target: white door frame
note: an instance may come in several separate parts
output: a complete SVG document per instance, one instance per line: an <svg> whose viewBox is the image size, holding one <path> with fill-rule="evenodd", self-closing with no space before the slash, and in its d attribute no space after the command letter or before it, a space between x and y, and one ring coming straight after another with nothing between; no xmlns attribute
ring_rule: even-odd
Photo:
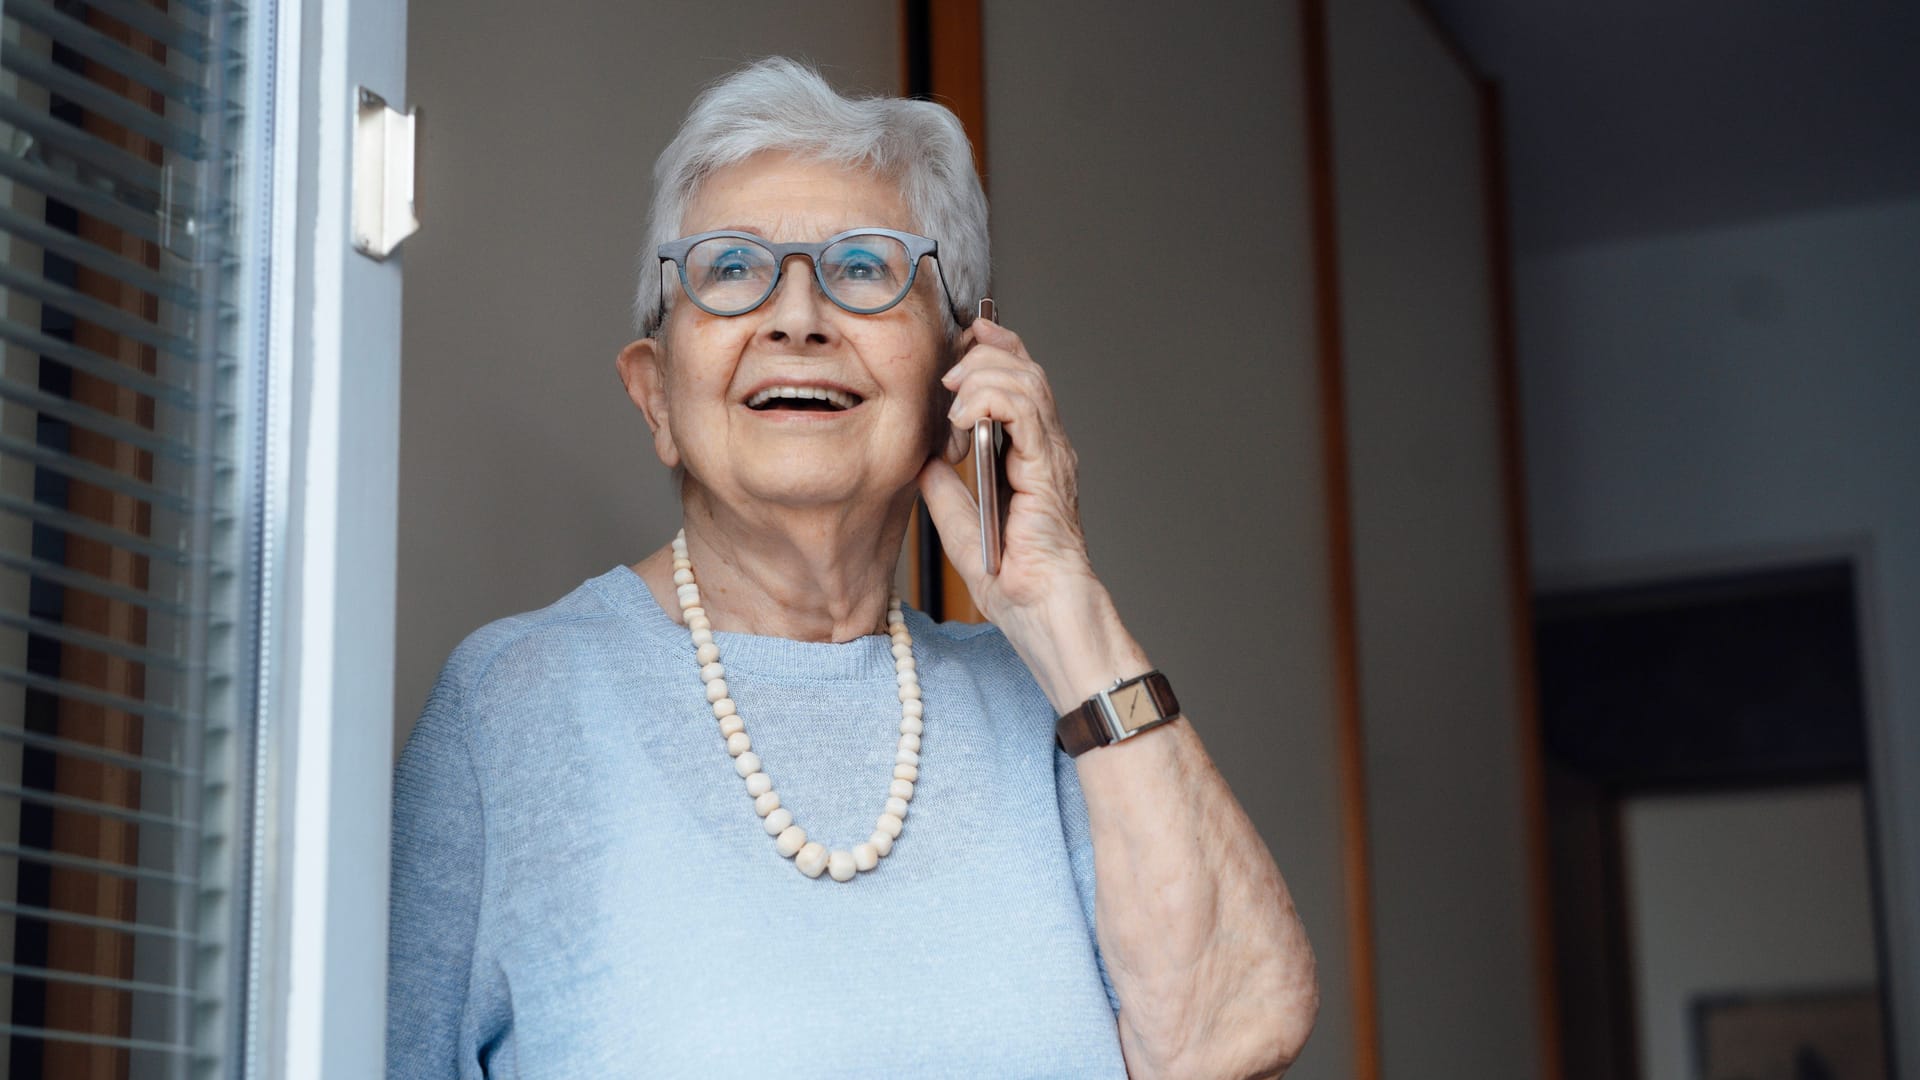
<svg viewBox="0 0 1920 1080"><path fill-rule="evenodd" d="M268 745L264 893L257 897L260 963L253 1008L260 1034L246 1074L286 1080L384 1076L400 369L401 264L398 257L379 263L355 252L351 243L351 158L358 86L398 104L405 102L405 0L280 0L276 38L273 260L270 308L269 551L263 587L270 600L261 698Z"/></svg>

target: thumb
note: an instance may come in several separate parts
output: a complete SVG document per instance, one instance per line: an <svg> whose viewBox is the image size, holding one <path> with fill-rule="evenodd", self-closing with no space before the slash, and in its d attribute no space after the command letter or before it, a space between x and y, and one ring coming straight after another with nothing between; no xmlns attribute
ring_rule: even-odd
<svg viewBox="0 0 1920 1080"><path fill-rule="evenodd" d="M945 553L972 592L983 573L979 541L978 504L955 468L937 457L924 464L918 478L919 486Z"/></svg>

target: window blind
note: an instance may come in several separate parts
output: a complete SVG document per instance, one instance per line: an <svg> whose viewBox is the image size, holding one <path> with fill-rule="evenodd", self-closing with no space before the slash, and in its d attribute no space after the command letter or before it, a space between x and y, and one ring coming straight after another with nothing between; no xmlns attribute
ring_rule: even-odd
<svg viewBox="0 0 1920 1080"><path fill-rule="evenodd" d="M263 163L247 160L265 122L249 44L263 5L212 0L0 0L0 605L0 1080L217 1076L234 1069L244 1037L261 727L256 711L263 362L250 355L248 282Z"/></svg>

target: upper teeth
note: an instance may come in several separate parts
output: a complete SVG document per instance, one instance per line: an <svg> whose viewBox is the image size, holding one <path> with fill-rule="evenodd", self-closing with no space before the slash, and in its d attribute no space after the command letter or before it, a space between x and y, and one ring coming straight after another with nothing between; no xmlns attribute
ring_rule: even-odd
<svg viewBox="0 0 1920 1080"><path fill-rule="evenodd" d="M842 409L852 409L858 401L854 396L843 391L822 387L788 386L778 386L764 389L751 396L747 403L748 407L755 408L775 398L824 400Z"/></svg>

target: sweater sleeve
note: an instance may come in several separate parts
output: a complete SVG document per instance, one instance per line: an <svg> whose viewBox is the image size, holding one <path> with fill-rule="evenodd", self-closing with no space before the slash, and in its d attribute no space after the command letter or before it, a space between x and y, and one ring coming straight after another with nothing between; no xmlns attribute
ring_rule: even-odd
<svg viewBox="0 0 1920 1080"><path fill-rule="evenodd" d="M476 936L479 920L485 851L482 801L457 688L449 674L444 672L400 757L395 776L389 957L387 1071L388 1080L476 1080L484 1076L481 1026L492 1009L474 1000Z"/></svg>
<svg viewBox="0 0 1920 1080"><path fill-rule="evenodd" d="M1072 871L1084 910L1099 973L1110 1005L1117 1017L1120 1003L1098 943L1096 928L1096 905L1094 853L1088 815L1074 759L1063 750L1055 747L1056 787L1060 816L1068 849Z"/></svg>

